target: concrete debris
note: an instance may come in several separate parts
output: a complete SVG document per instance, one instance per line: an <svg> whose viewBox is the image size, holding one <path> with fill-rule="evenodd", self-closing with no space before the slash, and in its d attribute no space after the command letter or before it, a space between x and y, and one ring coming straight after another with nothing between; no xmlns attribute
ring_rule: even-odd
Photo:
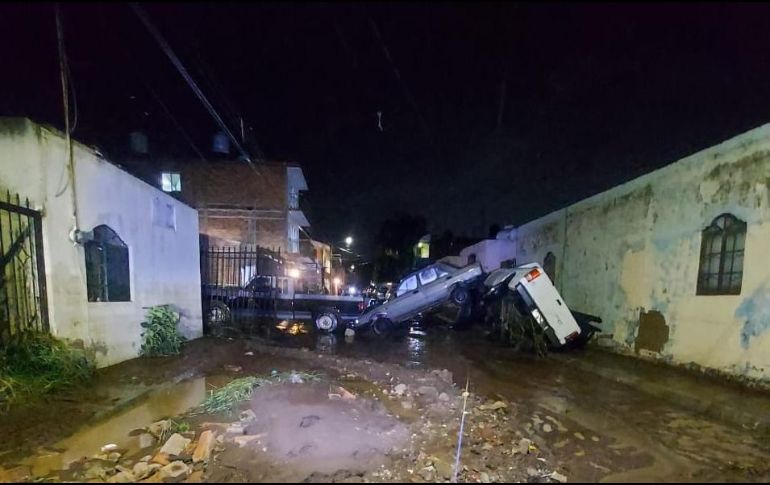
<svg viewBox="0 0 770 485"><path fill-rule="evenodd" d="M169 457L167 454L159 452L152 458L152 462L155 463L163 465L168 465L170 462Z"/></svg>
<svg viewBox="0 0 770 485"><path fill-rule="evenodd" d="M485 472L481 472L480 475L480 479L481 483L491 483L491 480L489 474Z"/></svg>
<svg viewBox="0 0 770 485"><path fill-rule="evenodd" d="M147 463L150 462L152 460L152 456L151 455L147 455L143 457L138 461Z"/></svg>
<svg viewBox="0 0 770 485"><path fill-rule="evenodd" d="M240 449L241 448L255 441L264 437L264 434L257 435L247 435L237 436L233 439L234 443L238 445Z"/></svg>
<svg viewBox="0 0 770 485"><path fill-rule="evenodd" d="M122 471L109 478L108 483L132 483L137 480L133 473L125 471Z"/></svg>
<svg viewBox="0 0 770 485"><path fill-rule="evenodd" d="M178 433L175 433L169 438L160 450L160 454L161 453L171 456L176 456L180 455L191 441L191 439L185 437Z"/></svg>
<svg viewBox="0 0 770 485"><path fill-rule="evenodd" d="M452 399L450 397L447 393L443 392L441 394L440 392L438 399L442 402L448 402Z"/></svg>
<svg viewBox="0 0 770 485"><path fill-rule="evenodd" d="M432 466L427 466L419 471L418 474L421 478L427 482L432 482L434 481L435 473L435 468Z"/></svg>
<svg viewBox="0 0 770 485"><path fill-rule="evenodd" d="M398 396L403 396L406 392L408 388L406 384L401 383L395 386L394 391Z"/></svg>
<svg viewBox="0 0 770 485"><path fill-rule="evenodd" d="M118 452L112 452L107 456L107 460L109 461L116 462L121 458L122 454Z"/></svg>
<svg viewBox="0 0 770 485"><path fill-rule="evenodd" d="M241 366L231 365L225 365L224 368L226 371L234 373L239 373L242 371L242 367Z"/></svg>
<svg viewBox="0 0 770 485"><path fill-rule="evenodd" d="M505 403L501 401L497 401L491 404L482 405L477 408L483 411L495 411L503 409L507 409L508 405Z"/></svg>
<svg viewBox="0 0 770 485"><path fill-rule="evenodd" d="M215 442L215 435L211 430L206 430L201 434L192 456L193 463L204 462L208 462Z"/></svg>
<svg viewBox="0 0 770 485"><path fill-rule="evenodd" d="M154 435L150 433L143 433L138 436L138 445L140 449L145 449L155 445L156 439Z"/></svg>
<svg viewBox="0 0 770 485"><path fill-rule="evenodd" d="M438 399L438 391L435 387L431 386L422 386L418 388L417 393L422 396L426 397L430 399Z"/></svg>
<svg viewBox="0 0 770 485"><path fill-rule="evenodd" d="M344 388L340 386L336 386L334 389L338 395L339 394L341 396L342 400L355 400L356 396Z"/></svg>
<svg viewBox="0 0 770 485"><path fill-rule="evenodd" d="M101 452L103 453L107 453L112 452L118 449L118 445L116 444L110 443L112 444L107 444L101 447Z"/></svg>
<svg viewBox="0 0 770 485"><path fill-rule="evenodd" d="M151 469L149 464L145 462L139 462L134 465L132 472L136 480L141 480L147 477L151 474Z"/></svg>
<svg viewBox="0 0 770 485"><path fill-rule="evenodd" d="M547 477L559 483L567 483L568 480L566 476L555 471L548 475L547 476Z"/></svg>
<svg viewBox="0 0 770 485"><path fill-rule="evenodd" d="M542 428L545 433L551 433L553 429L551 425L547 423L545 423Z"/></svg>
<svg viewBox="0 0 770 485"><path fill-rule="evenodd" d="M532 478L538 477L542 476L541 472L534 468L530 467L529 466L526 470L527 475Z"/></svg>
<svg viewBox="0 0 770 485"><path fill-rule="evenodd" d="M351 329L352 328L347 328L345 331L344 336L347 338L351 338L355 337L356 333L355 330Z"/></svg>
<svg viewBox="0 0 770 485"><path fill-rule="evenodd" d="M521 438L512 450L512 454L516 455L517 454L527 454L534 448L533 443L531 440L525 438Z"/></svg>
<svg viewBox="0 0 770 485"><path fill-rule="evenodd" d="M86 471L84 475L84 479L99 479L106 480L107 470L101 465L97 463L93 463Z"/></svg>
<svg viewBox="0 0 770 485"><path fill-rule="evenodd" d="M438 458L432 458L433 466L440 477L444 479L448 479L451 478L453 471L452 465L448 462Z"/></svg>
<svg viewBox="0 0 770 485"><path fill-rule="evenodd" d="M158 473L160 479L172 478L171 479L177 478L183 475L189 475L191 471L188 465L181 461L175 461L160 469Z"/></svg>

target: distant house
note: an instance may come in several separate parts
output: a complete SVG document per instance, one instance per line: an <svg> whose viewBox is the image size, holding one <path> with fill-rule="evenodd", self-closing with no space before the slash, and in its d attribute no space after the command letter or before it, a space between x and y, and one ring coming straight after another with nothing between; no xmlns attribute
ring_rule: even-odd
<svg viewBox="0 0 770 485"><path fill-rule="evenodd" d="M67 144L63 135L54 129L38 125L28 119L0 118L0 284L0 345L14 334L29 329L46 330L61 338L80 342L94 351L99 366L109 365L138 356L143 322L149 306L169 304L181 312L180 330L190 339L202 335L199 255L198 214L193 208L131 175L105 159L92 148L73 142L73 165L70 173Z"/></svg>
<svg viewBox="0 0 770 485"><path fill-rule="evenodd" d="M265 248L277 254L285 264L279 277L279 285L285 291L322 291L320 269L325 265L316 249L301 251L301 241L310 242L309 231L310 224L300 205L301 194L309 189L301 167L292 162L261 162L250 164L242 160L222 157L209 160L195 159L178 160L172 159L153 159L146 157L128 157L121 162L128 170L167 193L190 205L198 210L202 246L210 248L233 248L239 251L249 251L256 247ZM245 268L234 268L234 273L243 275L239 284L245 284L253 273ZM329 274L323 273L324 286L328 287Z"/></svg>
<svg viewBox="0 0 770 485"><path fill-rule="evenodd" d="M301 167L295 164L284 162L262 162L252 165L240 160L224 159L207 161L198 159L178 160L169 159L151 160L133 159L122 162L126 168L147 182L197 209L200 217L200 231L210 246L226 246L257 245L290 254L298 254L301 229L310 225L299 205L300 193L309 190Z"/></svg>

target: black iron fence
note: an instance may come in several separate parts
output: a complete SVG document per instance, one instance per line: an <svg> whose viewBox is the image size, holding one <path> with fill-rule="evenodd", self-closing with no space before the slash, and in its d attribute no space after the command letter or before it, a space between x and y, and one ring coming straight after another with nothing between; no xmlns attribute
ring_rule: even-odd
<svg viewBox="0 0 770 485"><path fill-rule="evenodd" d="M23 331L32 330L45 332L49 330L47 306L45 271L42 236L41 213L31 208L28 199L22 201L17 193L13 197L9 191L4 194L0 193L0 345L5 344L11 336Z"/></svg>
<svg viewBox="0 0 770 485"><path fill-rule="evenodd" d="M215 247L201 249L201 267L202 301L205 324L209 328L232 323L238 320L253 320L261 318L270 318L275 316L275 299L286 283L284 263L280 250L275 251L257 246L243 247Z"/></svg>

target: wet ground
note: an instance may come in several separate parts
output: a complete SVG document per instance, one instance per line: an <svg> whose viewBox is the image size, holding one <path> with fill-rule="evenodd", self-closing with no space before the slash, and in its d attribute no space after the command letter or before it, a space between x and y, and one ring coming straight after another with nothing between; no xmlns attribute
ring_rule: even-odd
<svg viewBox="0 0 770 485"><path fill-rule="evenodd" d="M730 419L719 419L719 411L654 390L687 389L689 397L702 394L702 402L734 403L744 414L770 415L770 396L663 367L593 351L537 358L518 354L486 340L481 332L456 332L441 327L414 331L393 341L318 337L299 324L285 322L279 326L251 328L252 339L233 333L231 339L206 339L189 344L183 356L167 359L133 361L102 371L94 385L14 410L0 419L0 464L31 467L33 477L44 477L80 456L94 455L105 442L130 450L137 442L128 432L162 418L179 415L202 400L207 392L236 376L296 369L326 371L362 400L354 404L328 400L328 388L283 389L269 394L256 393L250 405L257 415L277 417L262 423L266 449L299 460L271 470L267 451L260 462L246 449L227 447L209 469L207 479L258 481L280 478L279 470L296 470L300 462L307 468L287 478L332 479L335 467L356 473L336 477L350 481L351 477L375 481L443 479L418 471L433 458L418 455L422 448L450 462L455 450L460 413L458 397L466 382L479 403L500 401L507 404L503 414L474 411L467 416L463 462L472 465L460 479L537 480L544 475L507 469L507 463L531 469L532 463L519 461L509 448L520 438L530 439L541 463L575 481L770 481L770 435L766 426L742 424ZM426 382L449 394L444 407L414 396L414 407L387 395L399 381L414 389ZM362 439L368 432L393 438L382 441L372 440L371 454L349 464L340 458L362 450ZM280 440L284 420L306 423L302 439ZM454 391L432 378L431 369L449 369L455 384ZM339 438L340 451L331 458L320 444L332 438ZM372 475L371 470L389 462L404 472ZM445 431L419 436L419 429L436 428L436 421L445 423ZM366 431L357 430L352 418L366 422ZM388 450L404 446L404 456L393 456ZM412 434L409 445L403 440L406 429ZM125 455L136 461L141 449ZM620 375L634 376L633 386ZM336 436L334 430L352 431ZM361 476L360 465L370 473ZM239 474L238 467L253 471Z"/></svg>

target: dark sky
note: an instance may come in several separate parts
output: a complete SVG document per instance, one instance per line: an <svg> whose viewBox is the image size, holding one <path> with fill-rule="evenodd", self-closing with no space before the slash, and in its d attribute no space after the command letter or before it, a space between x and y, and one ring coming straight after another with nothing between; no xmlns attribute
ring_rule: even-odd
<svg viewBox="0 0 770 485"><path fill-rule="evenodd" d="M770 8L762 5L682 5L342 4L147 4L146 11L234 130L240 117L269 159L291 159L304 165L310 188L304 203L317 235L335 241L350 233L365 244L371 242L383 218L398 210L425 215L434 230L483 236L490 224L521 223L661 166L767 121L770 113L770 30L766 25ZM217 126L126 4L62 6L66 43L77 97L78 121L74 136L109 151L124 145L132 128L149 130L151 146L185 157L193 152L176 123L206 152ZM0 112L62 125L53 5L1 5L0 58ZM501 126L497 126L502 81L507 89ZM382 112L383 132L378 129L377 112Z"/></svg>

